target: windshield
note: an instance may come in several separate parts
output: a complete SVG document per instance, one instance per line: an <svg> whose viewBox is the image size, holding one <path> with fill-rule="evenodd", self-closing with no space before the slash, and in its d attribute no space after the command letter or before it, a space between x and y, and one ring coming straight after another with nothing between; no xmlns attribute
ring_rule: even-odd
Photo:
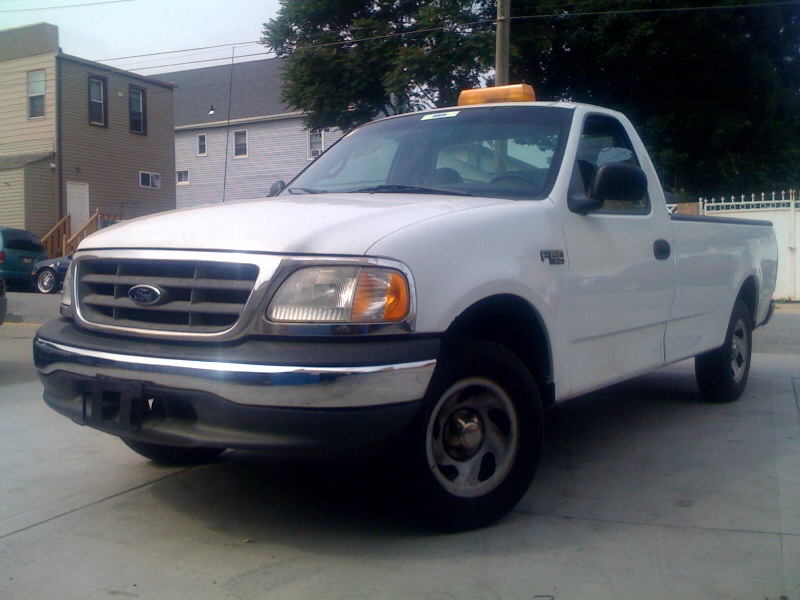
<svg viewBox="0 0 800 600"><path fill-rule="evenodd" d="M412 114L371 123L353 131L316 160L289 185L283 194L345 192L380 193L439 193L515 199L541 199L549 194L559 168L572 111L561 107L533 106L487 106L467 109L452 108L434 112Z"/></svg>

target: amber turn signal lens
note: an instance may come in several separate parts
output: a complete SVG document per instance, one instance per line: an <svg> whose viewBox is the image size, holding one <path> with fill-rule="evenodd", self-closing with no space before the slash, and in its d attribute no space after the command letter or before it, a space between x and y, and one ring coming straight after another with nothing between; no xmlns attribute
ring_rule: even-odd
<svg viewBox="0 0 800 600"><path fill-rule="evenodd" d="M351 321L358 322L399 321L407 316L409 309L409 298L408 285L402 274L397 271L365 269L360 272L354 297Z"/></svg>

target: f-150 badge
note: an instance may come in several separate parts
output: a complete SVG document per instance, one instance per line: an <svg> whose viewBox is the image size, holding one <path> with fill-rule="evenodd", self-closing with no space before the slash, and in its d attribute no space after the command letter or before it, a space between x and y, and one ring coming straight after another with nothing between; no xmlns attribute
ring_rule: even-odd
<svg viewBox="0 0 800 600"><path fill-rule="evenodd" d="M541 250L540 255L542 262L548 261L550 265L561 265L565 263L564 252L561 250Z"/></svg>

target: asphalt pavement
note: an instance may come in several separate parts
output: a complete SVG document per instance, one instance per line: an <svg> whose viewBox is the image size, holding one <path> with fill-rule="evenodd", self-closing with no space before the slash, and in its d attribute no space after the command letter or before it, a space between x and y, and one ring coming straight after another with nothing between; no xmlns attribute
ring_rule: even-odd
<svg viewBox="0 0 800 600"><path fill-rule="evenodd" d="M535 481L515 511L494 527L456 535L433 535L402 516L403 490L380 457L343 463L276 462L255 454L230 451L210 465L179 469L158 467L128 450L118 439L73 424L44 405L29 353L36 325L58 314L58 297L14 292L9 294L9 321L0 327L0 596L3 600L124 598L337 599L687 599L800 600L800 306L780 305L771 324L756 332L750 381L742 399L730 405L711 405L700 401L689 361L562 404L548 415L545 449Z"/></svg>

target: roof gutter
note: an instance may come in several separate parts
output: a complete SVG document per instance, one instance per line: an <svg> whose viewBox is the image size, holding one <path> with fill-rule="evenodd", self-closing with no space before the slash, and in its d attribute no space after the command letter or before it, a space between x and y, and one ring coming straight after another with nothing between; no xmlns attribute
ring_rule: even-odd
<svg viewBox="0 0 800 600"><path fill-rule="evenodd" d="M305 113L301 111L277 114L226 120L174 126L176 131L221 127L225 127L229 125L235 125L288 119L293 118L302 117Z"/></svg>

